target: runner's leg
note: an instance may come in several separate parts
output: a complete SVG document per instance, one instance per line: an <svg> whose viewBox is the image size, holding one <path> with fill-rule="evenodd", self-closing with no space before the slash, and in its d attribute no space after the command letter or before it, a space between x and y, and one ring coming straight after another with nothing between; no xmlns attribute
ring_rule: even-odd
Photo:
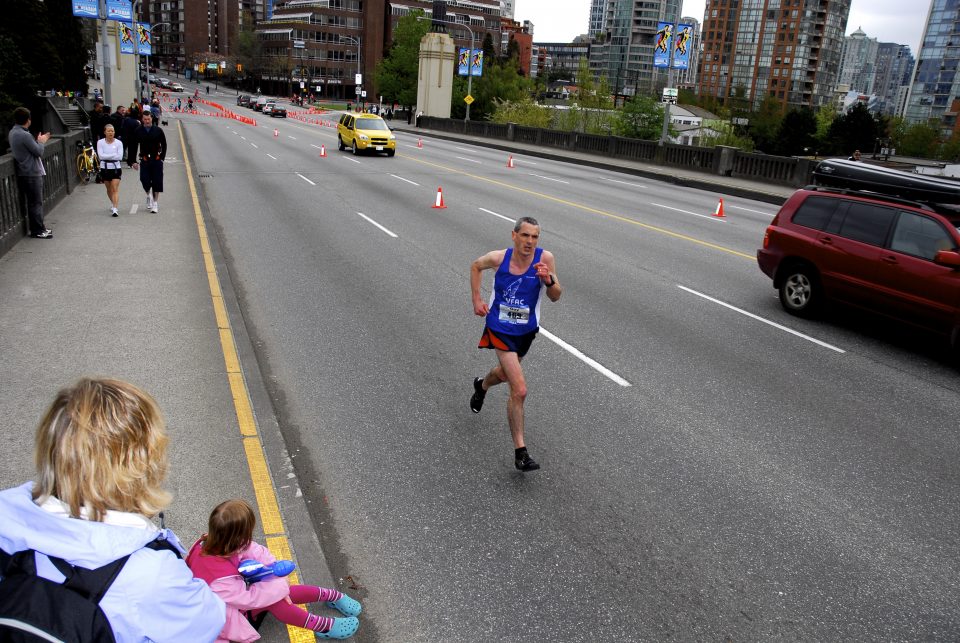
<svg viewBox="0 0 960 643"><path fill-rule="evenodd" d="M508 421L515 448L519 449L525 446L524 439L524 414L523 407L527 393L527 388L518 353L496 349L497 356L500 363L499 372L494 375L496 368L491 371L487 378L494 376L508 382L510 389L510 393L507 404L507 411Z"/></svg>

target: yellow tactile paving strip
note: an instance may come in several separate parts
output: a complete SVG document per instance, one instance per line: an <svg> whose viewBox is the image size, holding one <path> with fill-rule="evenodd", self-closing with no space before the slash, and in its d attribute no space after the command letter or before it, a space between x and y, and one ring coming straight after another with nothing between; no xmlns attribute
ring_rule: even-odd
<svg viewBox="0 0 960 643"><path fill-rule="evenodd" d="M240 432L259 511L260 523L264 532L267 546L278 559L293 559L272 480L269 471L239 360L215 265L213 258L188 155L184 140L182 126L178 123L182 152L206 271L224 359L225 369L232 395ZM313 643L316 639L312 633L305 629L287 626L288 635L291 643ZM289 577L291 584L299 584L298 578L295 571Z"/></svg>

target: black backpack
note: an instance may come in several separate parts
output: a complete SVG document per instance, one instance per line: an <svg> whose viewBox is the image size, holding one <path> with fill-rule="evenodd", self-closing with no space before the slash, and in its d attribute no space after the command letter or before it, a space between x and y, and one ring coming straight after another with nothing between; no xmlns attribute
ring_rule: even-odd
<svg viewBox="0 0 960 643"><path fill-rule="evenodd" d="M10 555L0 549L0 643L35 643L40 641L58 643L116 642L113 631L99 604L127 561L129 555L96 569L87 569L71 565L62 559L50 556L50 560L66 578L61 584L36 575L35 550L26 550ZM180 552L166 539L158 539L144 546L156 550L171 550L180 558Z"/></svg>

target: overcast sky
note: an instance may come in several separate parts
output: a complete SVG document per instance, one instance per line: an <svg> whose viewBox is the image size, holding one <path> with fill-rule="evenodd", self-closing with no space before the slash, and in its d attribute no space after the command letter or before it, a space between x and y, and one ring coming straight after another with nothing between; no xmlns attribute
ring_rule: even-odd
<svg viewBox="0 0 960 643"><path fill-rule="evenodd" d="M913 55L917 55L931 0L853 0L847 26L847 35L860 27L870 37L875 37L881 42L893 42L910 45ZM535 24L534 40L542 42L568 42L578 35L586 33L588 25L590 0L515 0L515 20L529 20ZM683 0L683 15L694 17L702 21L705 0ZM557 10L562 2L563 10Z"/></svg>

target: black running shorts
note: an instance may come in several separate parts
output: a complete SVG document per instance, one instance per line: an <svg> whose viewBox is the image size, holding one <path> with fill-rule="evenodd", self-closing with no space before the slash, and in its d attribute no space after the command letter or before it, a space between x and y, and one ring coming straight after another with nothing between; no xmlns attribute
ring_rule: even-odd
<svg viewBox="0 0 960 643"><path fill-rule="evenodd" d="M511 352L515 352L521 358L525 356L529 349L539 330L537 330L521 335L512 335L496 332L487 327L485 327L477 348L484 348L501 350Z"/></svg>

